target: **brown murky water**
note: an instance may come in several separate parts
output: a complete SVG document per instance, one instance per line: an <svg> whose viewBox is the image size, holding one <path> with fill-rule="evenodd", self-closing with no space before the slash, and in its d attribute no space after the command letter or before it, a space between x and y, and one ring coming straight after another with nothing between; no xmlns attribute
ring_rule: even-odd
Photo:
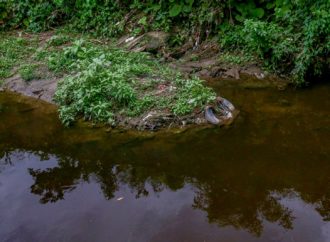
<svg viewBox="0 0 330 242"><path fill-rule="evenodd" d="M325 242L330 240L330 85L297 91L291 90L284 91L229 89L222 89L221 94L235 103L242 112L231 128L219 128L191 129L182 133L162 133L150 134L116 133L85 127L65 129L59 124L54 107L11 94L0 93L0 241L130 241L134 242L155 241L201 241L270 241Z"/></svg>

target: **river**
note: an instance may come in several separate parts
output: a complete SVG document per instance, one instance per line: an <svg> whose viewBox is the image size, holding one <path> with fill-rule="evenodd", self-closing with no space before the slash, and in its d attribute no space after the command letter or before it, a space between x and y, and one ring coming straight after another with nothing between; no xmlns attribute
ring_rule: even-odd
<svg viewBox="0 0 330 242"><path fill-rule="evenodd" d="M153 241L176 242L212 241L235 242L265 241L330 242L330 85L320 85L300 90L289 89L282 91L263 89L255 90L222 88L215 86L220 94L232 101L242 111L233 125L227 128L207 127L171 132L142 133L128 132L110 132L83 124L63 129L57 117L56 108L49 104L10 93L0 93L0 241L91 241L140 242Z"/></svg>

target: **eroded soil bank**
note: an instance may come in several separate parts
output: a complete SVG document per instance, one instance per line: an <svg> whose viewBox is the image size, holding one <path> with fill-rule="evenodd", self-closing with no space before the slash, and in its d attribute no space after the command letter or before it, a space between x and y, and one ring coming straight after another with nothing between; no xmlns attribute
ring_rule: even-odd
<svg viewBox="0 0 330 242"><path fill-rule="evenodd" d="M155 60L163 62L164 67L168 66L188 79L198 77L206 81L206 85L211 86L215 83L227 87L231 87L239 89L261 89L266 88L285 89L289 83L288 80L279 78L262 70L257 63L249 63L247 62L239 64L226 61L221 57L221 53L216 43L210 42L205 42L197 46L192 46L190 42L177 49L169 49L166 45L166 34L161 32L151 32L138 37L125 36L117 41L117 46L132 52L137 52L146 51L154 55ZM55 73L49 70L48 58L41 61L32 56L26 56L25 59L30 61L31 65L25 64L24 68L18 65L14 66L9 77L4 79L0 90L10 90L31 97L43 100L50 103L54 103L54 96L59 82L69 74L65 72ZM117 126L142 130L156 130L162 128L177 127L195 124L199 125L208 123L204 113L204 109L205 105L217 106L215 102L207 103L202 106L194 109L186 115L173 115L169 108L166 108L166 102L162 102L163 108L158 110L156 103L154 108L148 107L138 115L134 117L127 117L123 114L118 113L115 117ZM31 36L27 34L20 34L21 38L31 40L30 48L38 48L34 55L38 55L47 54L46 50L49 46L54 45L52 51L59 51L69 45L71 38L67 35L61 35L57 34L53 31ZM144 98L148 96L161 100L165 100L171 98L177 99L183 98L180 96L176 97L172 95L178 87L169 80L155 85L148 78L141 76L138 77L141 83L138 92L138 96ZM185 97L187 105L192 104L201 97ZM231 121L222 121L221 125L231 124L239 112L235 112ZM153 86L151 92L147 89ZM104 45L106 42L99 41ZM147 99L150 103L155 102ZM221 113L216 115L221 117ZM65 68L60 66L58 69ZM155 76L154 78L163 78Z"/></svg>

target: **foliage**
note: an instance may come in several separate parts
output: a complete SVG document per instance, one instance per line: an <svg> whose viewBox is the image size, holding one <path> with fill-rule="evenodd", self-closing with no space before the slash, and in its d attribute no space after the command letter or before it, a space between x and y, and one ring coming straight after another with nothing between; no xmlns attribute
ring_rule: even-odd
<svg viewBox="0 0 330 242"><path fill-rule="evenodd" d="M38 73L38 65L34 64L27 64L20 67L19 73L23 80L28 81L30 81L36 79L40 79L41 77L40 73Z"/></svg>
<svg viewBox="0 0 330 242"><path fill-rule="evenodd" d="M0 0L0 27L2 24L2 28L23 26L32 31L39 31L44 30L57 25L65 19L67 15L66 16L65 10L66 2L59 0L50 1L20 0Z"/></svg>
<svg viewBox="0 0 330 242"><path fill-rule="evenodd" d="M296 84L300 85L304 84L309 73L310 76L321 75L329 67L330 37L330 15L328 10L330 6L329 1L319 1L315 2L309 1L303 1L291 2L285 5L283 1L276 1L274 20L272 21L245 19L243 25L232 27L228 25L223 25L219 31L221 45L225 48L230 49L239 49L243 52L253 54L260 58L266 65L269 68L276 72L285 73L292 75Z"/></svg>
<svg viewBox="0 0 330 242"><path fill-rule="evenodd" d="M22 64L23 60L29 56L32 52L35 46L35 40L31 39L28 41L23 38L10 35L6 32L0 35L0 81L5 79L11 76L13 67L18 64Z"/></svg>
<svg viewBox="0 0 330 242"><path fill-rule="evenodd" d="M70 38L68 36L64 35L56 35L52 36L47 42L47 45L50 46L60 46L69 42L70 40Z"/></svg>
<svg viewBox="0 0 330 242"><path fill-rule="evenodd" d="M180 45L189 39L199 42L218 33L220 41L225 50L238 49L249 55L254 55L263 61L267 67L277 72L292 75L298 85L303 83L309 75L320 75L325 72L329 65L329 16L330 2L326 0L313 1L309 0L273 0L269 1L261 0L217 0L213 1L201 0L172 0L168 1L144 0L106 1L94 0L0 0L0 28L5 29L23 27L31 31L40 31L64 24L71 26L71 29L108 37L118 36L126 32L136 36L150 30L160 30L176 33L170 38L171 46ZM66 40L54 39L53 44L59 41L59 45Z"/></svg>
<svg viewBox="0 0 330 242"><path fill-rule="evenodd" d="M254 61L254 57L253 56L246 53L225 52L224 52L219 56L219 60L225 62L223 63L238 64L246 64L250 62Z"/></svg>
<svg viewBox="0 0 330 242"><path fill-rule="evenodd" d="M174 114L178 115L182 115L193 112L196 107L199 107L205 105L205 103L209 103L215 100L216 97L214 92L211 89L204 86L200 79L195 78L188 80L186 80L179 78L175 82L180 88L176 96L177 102L173 105L172 109Z"/></svg>
<svg viewBox="0 0 330 242"><path fill-rule="evenodd" d="M70 72L71 74L59 83L55 98L60 107L60 116L64 124L68 125L81 116L85 119L95 122L105 122L111 124L116 124L116 115L121 114L121 115L136 116L141 114L148 109L154 108L158 110L170 108L175 115L182 115L190 113L196 109L201 107L215 98L215 94L208 88L204 87L200 79L185 80L179 75L169 69L159 66L157 62L145 54L141 53L130 53L119 49L92 44L88 41L80 39L74 42L71 46L67 47L61 52L52 53L49 57L49 65L53 70ZM173 82L175 93L160 97L156 97L150 93L141 91L142 86L141 81L152 77L157 76L158 80L150 82L152 86L157 84L171 82L170 78L174 80ZM149 91L153 92L153 88Z"/></svg>

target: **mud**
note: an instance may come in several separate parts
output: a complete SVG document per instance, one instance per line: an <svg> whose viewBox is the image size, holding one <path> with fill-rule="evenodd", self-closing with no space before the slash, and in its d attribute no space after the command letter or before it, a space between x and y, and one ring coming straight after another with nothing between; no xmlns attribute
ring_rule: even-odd
<svg viewBox="0 0 330 242"><path fill-rule="evenodd" d="M3 85L3 89L8 90L19 93L26 96L36 98L50 103L54 103L53 99L57 86L58 78L57 78L34 80L28 82L24 80L19 76L21 75L16 75L12 77L8 79L7 79Z"/></svg>

